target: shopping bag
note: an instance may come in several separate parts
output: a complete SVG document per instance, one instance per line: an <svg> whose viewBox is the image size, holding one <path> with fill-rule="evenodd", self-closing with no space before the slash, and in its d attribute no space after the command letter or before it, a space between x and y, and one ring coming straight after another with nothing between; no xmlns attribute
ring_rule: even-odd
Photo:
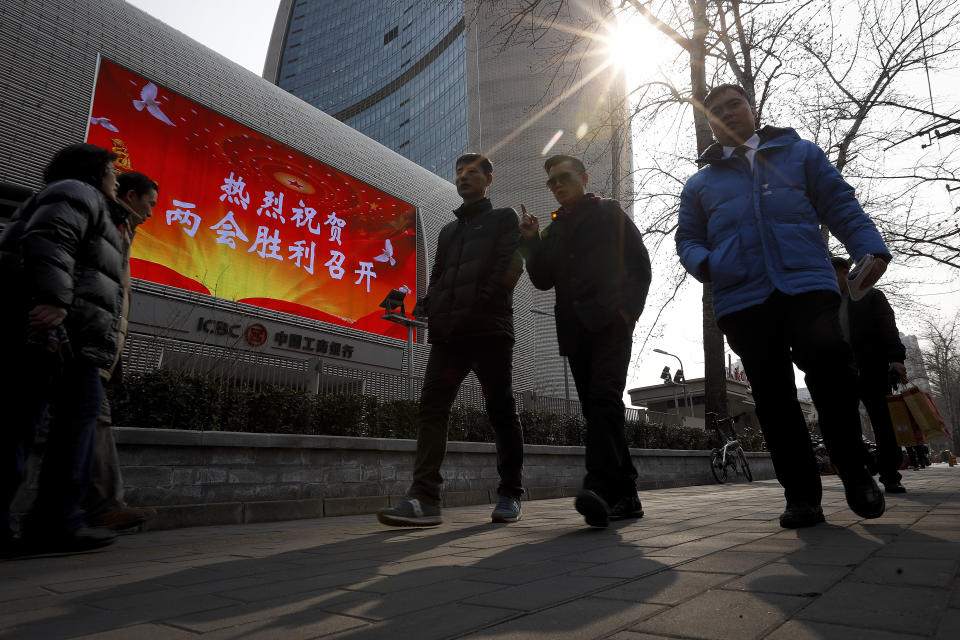
<svg viewBox="0 0 960 640"><path fill-rule="evenodd" d="M903 399L912 417L923 435L924 439L942 436L949 438L950 434L943 419L929 394L922 391L914 385L910 385L902 391Z"/></svg>
<svg viewBox="0 0 960 640"><path fill-rule="evenodd" d="M897 442L901 446L914 446L923 442L922 434L913 419L902 394L887 395L887 403Z"/></svg>

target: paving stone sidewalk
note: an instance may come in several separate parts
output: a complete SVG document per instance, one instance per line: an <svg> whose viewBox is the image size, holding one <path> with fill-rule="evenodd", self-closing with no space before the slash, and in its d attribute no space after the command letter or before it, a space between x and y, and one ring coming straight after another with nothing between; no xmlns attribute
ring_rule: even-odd
<svg viewBox="0 0 960 640"><path fill-rule="evenodd" d="M128 535L107 551L77 556L0 561L0 637L42 639L77 637L152 639L221 638L613 638L620 640L672 638L803 640L810 639L960 638L960 467L937 466L904 475L908 494L887 497L887 513L878 520L862 521L846 508L838 479L824 478L825 525L798 531L781 530L776 519L782 509L782 491L774 481L692 487L645 492L642 497L647 516L640 520L615 523L607 530L587 529L568 499L524 503L524 520L512 525L491 525L488 506L445 510L446 524L432 529L389 529L369 515L278 523L195 528Z"/></svg>

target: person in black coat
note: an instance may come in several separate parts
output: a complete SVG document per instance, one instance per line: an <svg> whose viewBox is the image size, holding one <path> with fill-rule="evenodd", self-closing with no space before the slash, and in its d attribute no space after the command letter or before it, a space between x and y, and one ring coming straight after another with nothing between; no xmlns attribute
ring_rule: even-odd
<svg viewBox="0 0 960 640"><path fill-rule="evenodd" d="M461 384L472 369L483 388L486 411L496 434L499 501L491 516L494 522L516 522L521 516L523 437L512 387L512 362L514 342L513 311L513 291L522 269L519 247L518 216L512 208L495 208L485 194L493 179L493 162L479 154L465 154L456 161L456 187L464 203L453 212L457 219L444 226L439 235L427 293L421 304L427 315L431 348L420 399L416 461L409 493L393 507L377 512L379 522L394 526L432 526L442 523L440 506L442 478L440 470L445 454L449 416Z"/></svg>
<svg viewBox="0 0 960 640"><path fill-rule="evenodd" d="M579 158L558 154L546 160L547 185L561 206L552 216L552 223L540 234L538 219L524 210L520 230L524 238L522 250L531 282L540 290L555 289L556 302L554 309L560 353L568 358L587 425L586 444L586 474L582 490L574 505L591 526L606 527L610 518L641 517L643 512L636 488L637 471L633 465L624 432L625 419L623 397L632 346L633 330L644 306L651 279L650 261L639 231L617 202L586 193L588 173Z"/></svg>
<svg viewBox="0 0 960 640"><path fill-rule="evenodd" d="M891 391L891 380L907 381L905 365L906 350L900 339L894 313L885 296L879 289L872 289L858 301L850 299L847 278L850 263L842 257L832 257L832 261L841 291L840 324L845 339L852 347L858 372L858 393L869 415L876 439L877 465L880 480L887 493L905 493L899 470L902 464L903 454L897 441L885 396Z"/></svg>
<svg viewBox="0 0 960 640"><path fill-rule="evenodd" d="M0 431L0 541L6 554L13 549L23 552L71 552L104 546L115 539L109 531L87 528L79 505L88 484L96 423L103 394L99 368L108 367L115 358L123 295L123 246L118 226L129 212L115 201L117 185L112 152L87 144L74 144L57 153L45 170L46 187L22 204L0 236L0 294L4 301L0 321L6 356L0 372L0 404L4 412L4 427ZM25 459L48 405L52 415L35 503L20 526L21 540L14 540L9 507L23 478Z"/></svg>

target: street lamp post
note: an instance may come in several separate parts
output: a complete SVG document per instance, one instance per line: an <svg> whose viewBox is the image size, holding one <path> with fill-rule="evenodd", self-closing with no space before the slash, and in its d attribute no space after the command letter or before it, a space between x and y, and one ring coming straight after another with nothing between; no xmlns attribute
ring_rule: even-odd
<svg viewBox="0 0 960 640"><path fill-rule="evenodd" d="M562 360L564 369L564 380L565 394L566 410L568 414L570 411L570 393L569 386L568 365L566 356L562 356ZM529 311L537 315L553 317L553 314L544 310L535 308L530 308Z"/></svg>
<svg viewBox="0 0 960 640"><path fill-rule="evenodd" d="M680 369L683 373L682 382L681 384L683 389L685 403L692 418L694 414L692 406L687 390L685 374L685 370L681 360L677 355L670 353L655 347L654 352L673 357L677 359L680 365ZM678 416L679 414L679 408L678 410Z"/></svg>
<svg viewBox="0 0 960 640"><path fill-rule="evenodd" d="M413 317L406 317L403 302L406 294L398 290L391 290L380 306L384 308L386 312L381 318L407 327L407 400L414 400L413 383L413 365L412 361L413 351L413 333L415 328L426 328L428 324ZM416 305L412 314L416 315L417 309Z"/></svg>

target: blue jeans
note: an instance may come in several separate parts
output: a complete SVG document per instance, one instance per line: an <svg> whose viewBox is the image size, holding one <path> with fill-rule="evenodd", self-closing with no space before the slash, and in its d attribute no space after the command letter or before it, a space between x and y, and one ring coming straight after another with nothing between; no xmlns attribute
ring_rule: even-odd
<svg viewBox="0 0 960 640"><path fill-rule="evenodd" d="M78 357L66 362L61 373L51 380L48 372L39 369L30 354L22 352L4 367L0 389L0 410L5 414L0 434L0 529L10 530L10 505L24 477L26 459L35 440L38 426L49 406L52 415L38 483L37 497L21 529L29 529L41 532L58 531L72 532L85 525L80 504L89 482L96 425L103 396L103 389L98 367Z"/></svg>

